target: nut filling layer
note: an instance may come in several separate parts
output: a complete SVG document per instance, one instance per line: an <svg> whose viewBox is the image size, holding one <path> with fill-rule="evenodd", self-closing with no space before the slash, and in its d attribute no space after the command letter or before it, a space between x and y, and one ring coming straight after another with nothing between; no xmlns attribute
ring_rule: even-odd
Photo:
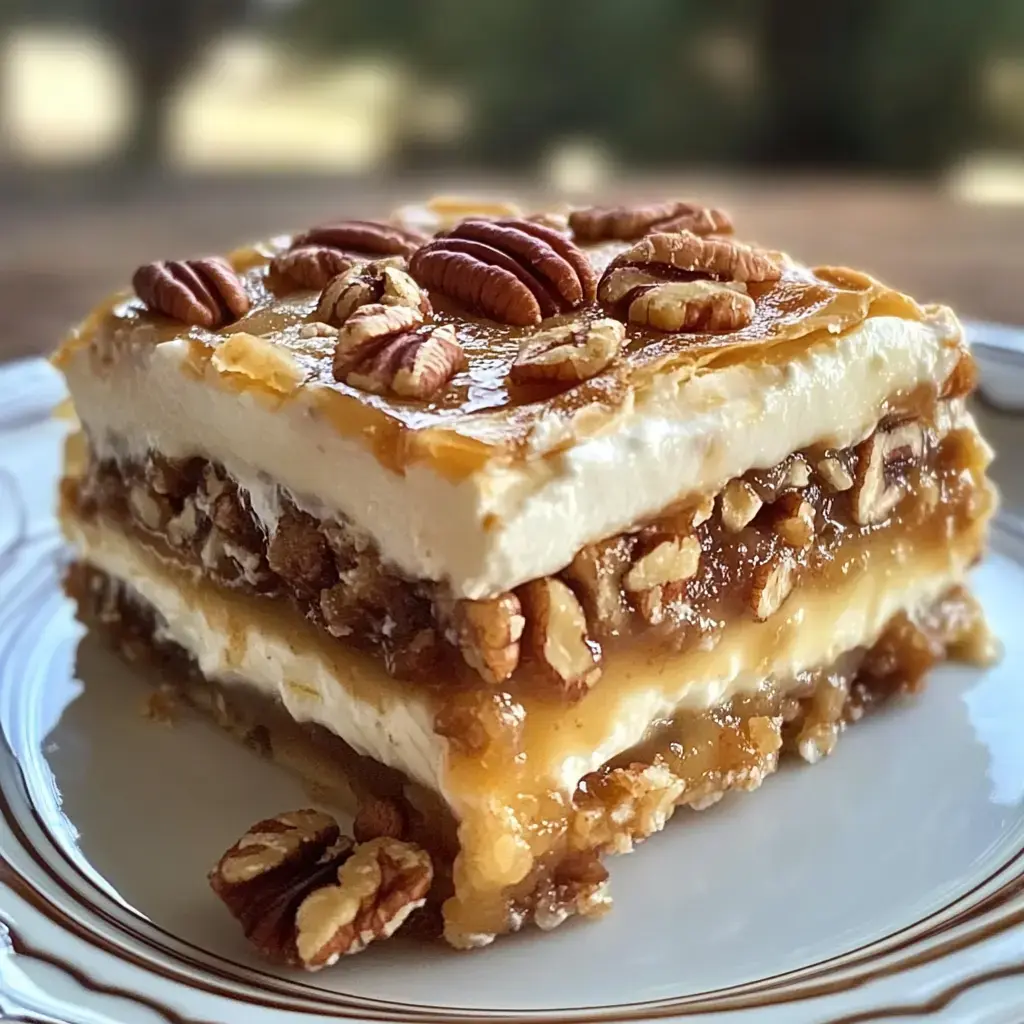
<svg viewBox="0 0 1024 1024"><path fill-rule="evenodd" d="M712 644L730 622L743 619L767 620L780 611L795 588L827 570L842 553L878 529L954 531L986 509L963 467L984 462L977 434L961 423L957 400L933 407L930 417L885 423L854 448L804 450L773 467L730 480L718 494L696 497L627 532L585 547L563 571L484 601L454 600L440 583L408 579L383 562L371 543L347 522L314 516L280 487L273 492L274 514L256 515L254 498L219 466L200 459L168 460L153 452L145 462L92 458L81 481L66 484L67 498L82 516L100 514L131 530L143 542L222 585L290 602L326 633L376 653L394 676L465 691L507 689L514 697L536 692L572 702L599 683L603 657L618 647L642 641L674 652Z"/></svg>
<svg viewBox="0 0 1024 1024"><path fill-rule="evenodd" d="M844 729L893 696L922 689L926 672L947 655L978 661L988 657L987 636L977 605L962 587L955 587L912 617L902 613L894 617L872 647L849 650L834 663L787 680L768 679L757 691L705 711L682 712L664 722L642 743L580 780L551 842L522 879L501 889L498 900L478 901L457 887L459 846L450 812L431 794L396 773L359 756L338 737L322 727L298 724L273 701L236 686L217 686L204 678L187 651L161 637L159 618L123 584L82 565L73 568L67 584L85 622L103 627L134 661L145 656L174 671L160 676L163 686L260 752L303 774L334 801L339 799L324 765L338 767L338 786L355 795L354 835L357 842L412 842L429 852L435 876L429 892L417 891L417 899L427 905L416 911L404 930L426 938L445 934L456 946L532 923L548 930L574 915L600 916L612 905L602 856L625 852L664 827L677 808L706 809L730 791L753 791L778 767L781 756L795 755L812 764L831 753ZM281 916L268 920L246 897L245 886L258 886L277 865L264 863L265 844L250 840L236 872L237 848L222 860L212 881L261 950L279 959L317 968L324 960L317 942L305 962L298 941L297 908L310 892L336 875L336 860L326 859L291 888L288 903L274 905ZM339 862L352 853L317 815L300 811L331 832L322 839ZM476 865L479 874L500 874L501 845L489 844L486 855L496 862ZM271 822L272 833L294 824ZM350 944L329 953L354 951Z"/></svg>

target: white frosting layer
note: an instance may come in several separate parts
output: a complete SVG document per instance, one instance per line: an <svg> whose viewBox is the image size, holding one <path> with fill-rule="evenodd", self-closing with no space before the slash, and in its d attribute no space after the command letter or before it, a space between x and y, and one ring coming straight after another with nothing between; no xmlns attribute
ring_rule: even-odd
<svg viewBox="0 0 1024 1024"><path fill-rule="evenodd" d="M841 587L795 592L778 615L765 623L737 622L713 650L659 658L608 658L601 681L582 702L570 708L539 706L528 709L524 742L537 779L571 792L580 778L641 741L652 722L671 716L678 708L703 709L760 686L766 677L784 680L802 671L831 663L846 650L874 642L893 614L926 605L963 576L979 545L970 535L936 551L889 553L882 544L872 553L876 562L870 571L851 574ZM426 701L397 688L370 659L346 653L343 645L330 641L307 643L289 627L288 608L279 617L272 609L253 619L251 605L224 598L215 589L186 591L158 559L112 528L65 518L64 529L85 560L129 585L165 619L164 635L193 654L208 679L245 684L280 700L296 720L318 722L344 739L352 747L445 794L458 813L493 793L451 793L445 785L446 742L432 730L433 715Z"/></svg>
<svg viewBox="0 0 1024 1024"><path fill-rule="evenodd" d="M205 455L248 483L257 511L272 517L276 482L291 492L302 505L346 517L372 537L384 558L412 577L448 581L456 595L479 599L564 567L584 544L617 533L690 493L717 491L730 477L776 464L793 451L822 441L839 447L858 442L874 428L886 398L924 383L945 380L959 360L955 323L944 317L922 322L875 316L842 337L825 339L788 364L735 365L682 382L669 374L624 406L608 430L573 444L558 455L506 464L495 461L458 484L443 478L423 463L400 475L384 467L359 441L344 436L312 411L308 387L278 410L182 371L187 342L171 341L156 345L150 353L96 375L84 351L65 369L77 411L97 445L137 454L154 447L169 456ZM562 428L555 420L537 423L535 449L550 450Z"/></svg>

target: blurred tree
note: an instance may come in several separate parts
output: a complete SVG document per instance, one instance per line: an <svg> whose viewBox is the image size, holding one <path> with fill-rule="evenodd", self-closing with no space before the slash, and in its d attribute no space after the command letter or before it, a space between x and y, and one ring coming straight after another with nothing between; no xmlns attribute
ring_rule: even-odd
<svg viewBox="0 0 1024 1024"><path fill-rule="evenodd" d="M305 45L323 50L376 52L399 58L417 83L459 88L470 99L472 116L467 135L458 141L458 158L503 166L527 165L566 135L602 138L629 161L648 164L684 160L725 161L741 157L772 165L890 167L925 171L942 165L978 139L985 125L976 85L987 54L1024 32L1023 0L725 0L495 0L393 0L386 4L341 0L294 0L282 26ZM720 42L747 62L735 88L725 88L709 57ZM407 160L427 155L406 151Z"/></svg>
<svg viewBox="0 0 1024 1024"><path fill-rule="evenodd" d="M568 136L602 139L639 161L658 162L721 153L736 132L728 129L737 116L736 105L703 85L705 69L687 55L707 31L729 21L729 14L746 8L742 0L728 0L712 5L696 0L493 0L483 5L460 0L393 0L387 5L327 0L302 0L286 15L285 26L301 44L317 49L375 52L398 57L421 86L459 87L471 100L471 122L467 136L459 141L459 158L503 167L528 165ZM405 159L415 161L424 154L404 152Z"/></svg>
<svg viewBox="0 0 1024 1024"><path fill-rule="evenodd" d="M761 8L761 37L763 60L763 121L758 156L769 163L787 165L885 167L913 170L932 170L973 142L980 122L976 83L986 44L994 41L993 3L958 0L829 0L765 0Z"/></svg>
<svg viewBox="0 0 1024 1024"><path fill-rule="evenodd" d="M249 5L248 0L22 0L19 12L8 15L9 21L46 18L88 26L105 35L120 51L132 86L134 106L131 124L118 158L131 167L142 168L157 165L164 155L170 106L175 90L193 69L207 47L224 28L241 18ZM12 0L4 1L13 8Z"/></svg>

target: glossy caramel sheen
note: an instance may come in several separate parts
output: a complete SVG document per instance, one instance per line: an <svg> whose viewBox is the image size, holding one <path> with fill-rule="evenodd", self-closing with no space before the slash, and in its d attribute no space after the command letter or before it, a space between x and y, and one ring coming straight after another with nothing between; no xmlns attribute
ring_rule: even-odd
<svg viewBox="0 0 1024 1024"><path fill-rule="evenodd" d="M557 434L579 439L602 428L631 394L644 391L658 376L671 373L681 380L695 372L740 363L790 360L821 338L850 330L871 315L892 315L920 321L927 313L910 299L861 274L831 267L812 270L783 257L785 270L779 282L750 286L757 310L753 324L739 332L719 335L668 333L630 325L622 355L604 373L575 387L511 384L507 373L525 338L560 323L592 320L608 313L596 304L576 312L548 319L537 328L516 328L475 317L433 293L434 324L452 324L468 357L468 366L430 403L368 394L333 379L333 342L330 337L302 337L302 328L316 320L317 292L292 290L269 273L269 261L291 242L281 237L266 244L235 251L228 258L243 278L252 309L244 318L217 330L194 329L151 313L137 297L122 292L101 305L70 337L56 357L59 364L83 347L94 351L99 369L159 343L181 338L190 342L186 369L212 386L234 391L265 390L281 403L304 402L343 434L360 437L382 462L399 471L412 461L427 460L448 477L459 478L491 460L543 454L530 434L539 419L564 421L570 428ZM239 335L252 343L245 374L234 372L214 356L230 337ZM586 250L598 274L623 246L606 243Z"/></svg>

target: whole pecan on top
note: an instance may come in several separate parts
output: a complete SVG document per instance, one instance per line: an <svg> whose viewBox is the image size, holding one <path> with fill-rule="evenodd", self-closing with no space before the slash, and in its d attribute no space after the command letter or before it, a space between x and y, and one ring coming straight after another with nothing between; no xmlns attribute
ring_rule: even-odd
<svg viewBox="0 0 1024 1024"><path fill-rule="evenodd" d="M611 364L624 344L626 329L624 324L615 319L600 319L584 324L574 323L543 331L526 339L510 369L509 378L516 383L541 382L575 384L595 376Z"/></svg>
<svg viewBox="0 0 1024 1024"><path fill-rule="evenodd" d="M646 236L612 261L603 275L598 288L598 299L633 322L666 331L714 332L739 330L751 324L755 311L755 302L747 293L748 285L772 282L781 278L782 266L773 254L730 239L706 239L687 231L674 234L658 233Z"/></svg>
<svg viewBox="0 0 1024 1024"><path fill-rule="evenodd" d="M700 236L730 234L734 231L732 221L725 211L682 201L670 201L658 204L627 205L608 207L590 207L573 211L569 216L569 224L577 241L590 244L614 240L631 241L653 232L689 231Z"/></svg>
<svg viewBox="0 0 1024 1024"><path fill-rule="evenodd" d="M380 394L390 392L404 398L428 399L437 393L466 363L466 357L452 326L438 326L418 331L423 322L422 312L407 306L390 306L376 303L362 306L355 310L339 330L334 360L334 377L358 389Z"/></svg>
<svg viewBox="0 0 1024 1024"><path fill-rule="evenodd" d="M315 227L295 237L287 251L278 255L271 263L273 273L293 284L310 289L324 288L331 278L357 264L376 257L392 257L399 261L408 257L427 240L423 235L391 225L372 221L350 220Z"/></svg>
<svg viewBox="0 0 1024 1024"><path fill-rule="evenodd" d="M529 326L539 324L543 318L582 307L594 299L596 274L587 256L562 233L531 221L515 219L489 220L470 219L416 251L410 260L410 272L421 283L482 315L512 325Z"/></svg>
<svg viewBox="0 0 1024 1024"><path fill-rule="evenodd" d="M159 261L140 266L133 276L133 286L139 298L154 312L185 323L212 329L227 325L243 317L250 310L250 301L242 280L226 260L218 256L182 261Z"/></svg>
<svg viewBox="0 0 1024 1024"><path fill-rule="evenodd" d="M358 265L331 279L323 290L315 315L320 322L340 327L360 306L376 303L392 306L405 306L417 310L424 316L431 314L431 306L427 295L405 271L381 259Z"/></svg>

